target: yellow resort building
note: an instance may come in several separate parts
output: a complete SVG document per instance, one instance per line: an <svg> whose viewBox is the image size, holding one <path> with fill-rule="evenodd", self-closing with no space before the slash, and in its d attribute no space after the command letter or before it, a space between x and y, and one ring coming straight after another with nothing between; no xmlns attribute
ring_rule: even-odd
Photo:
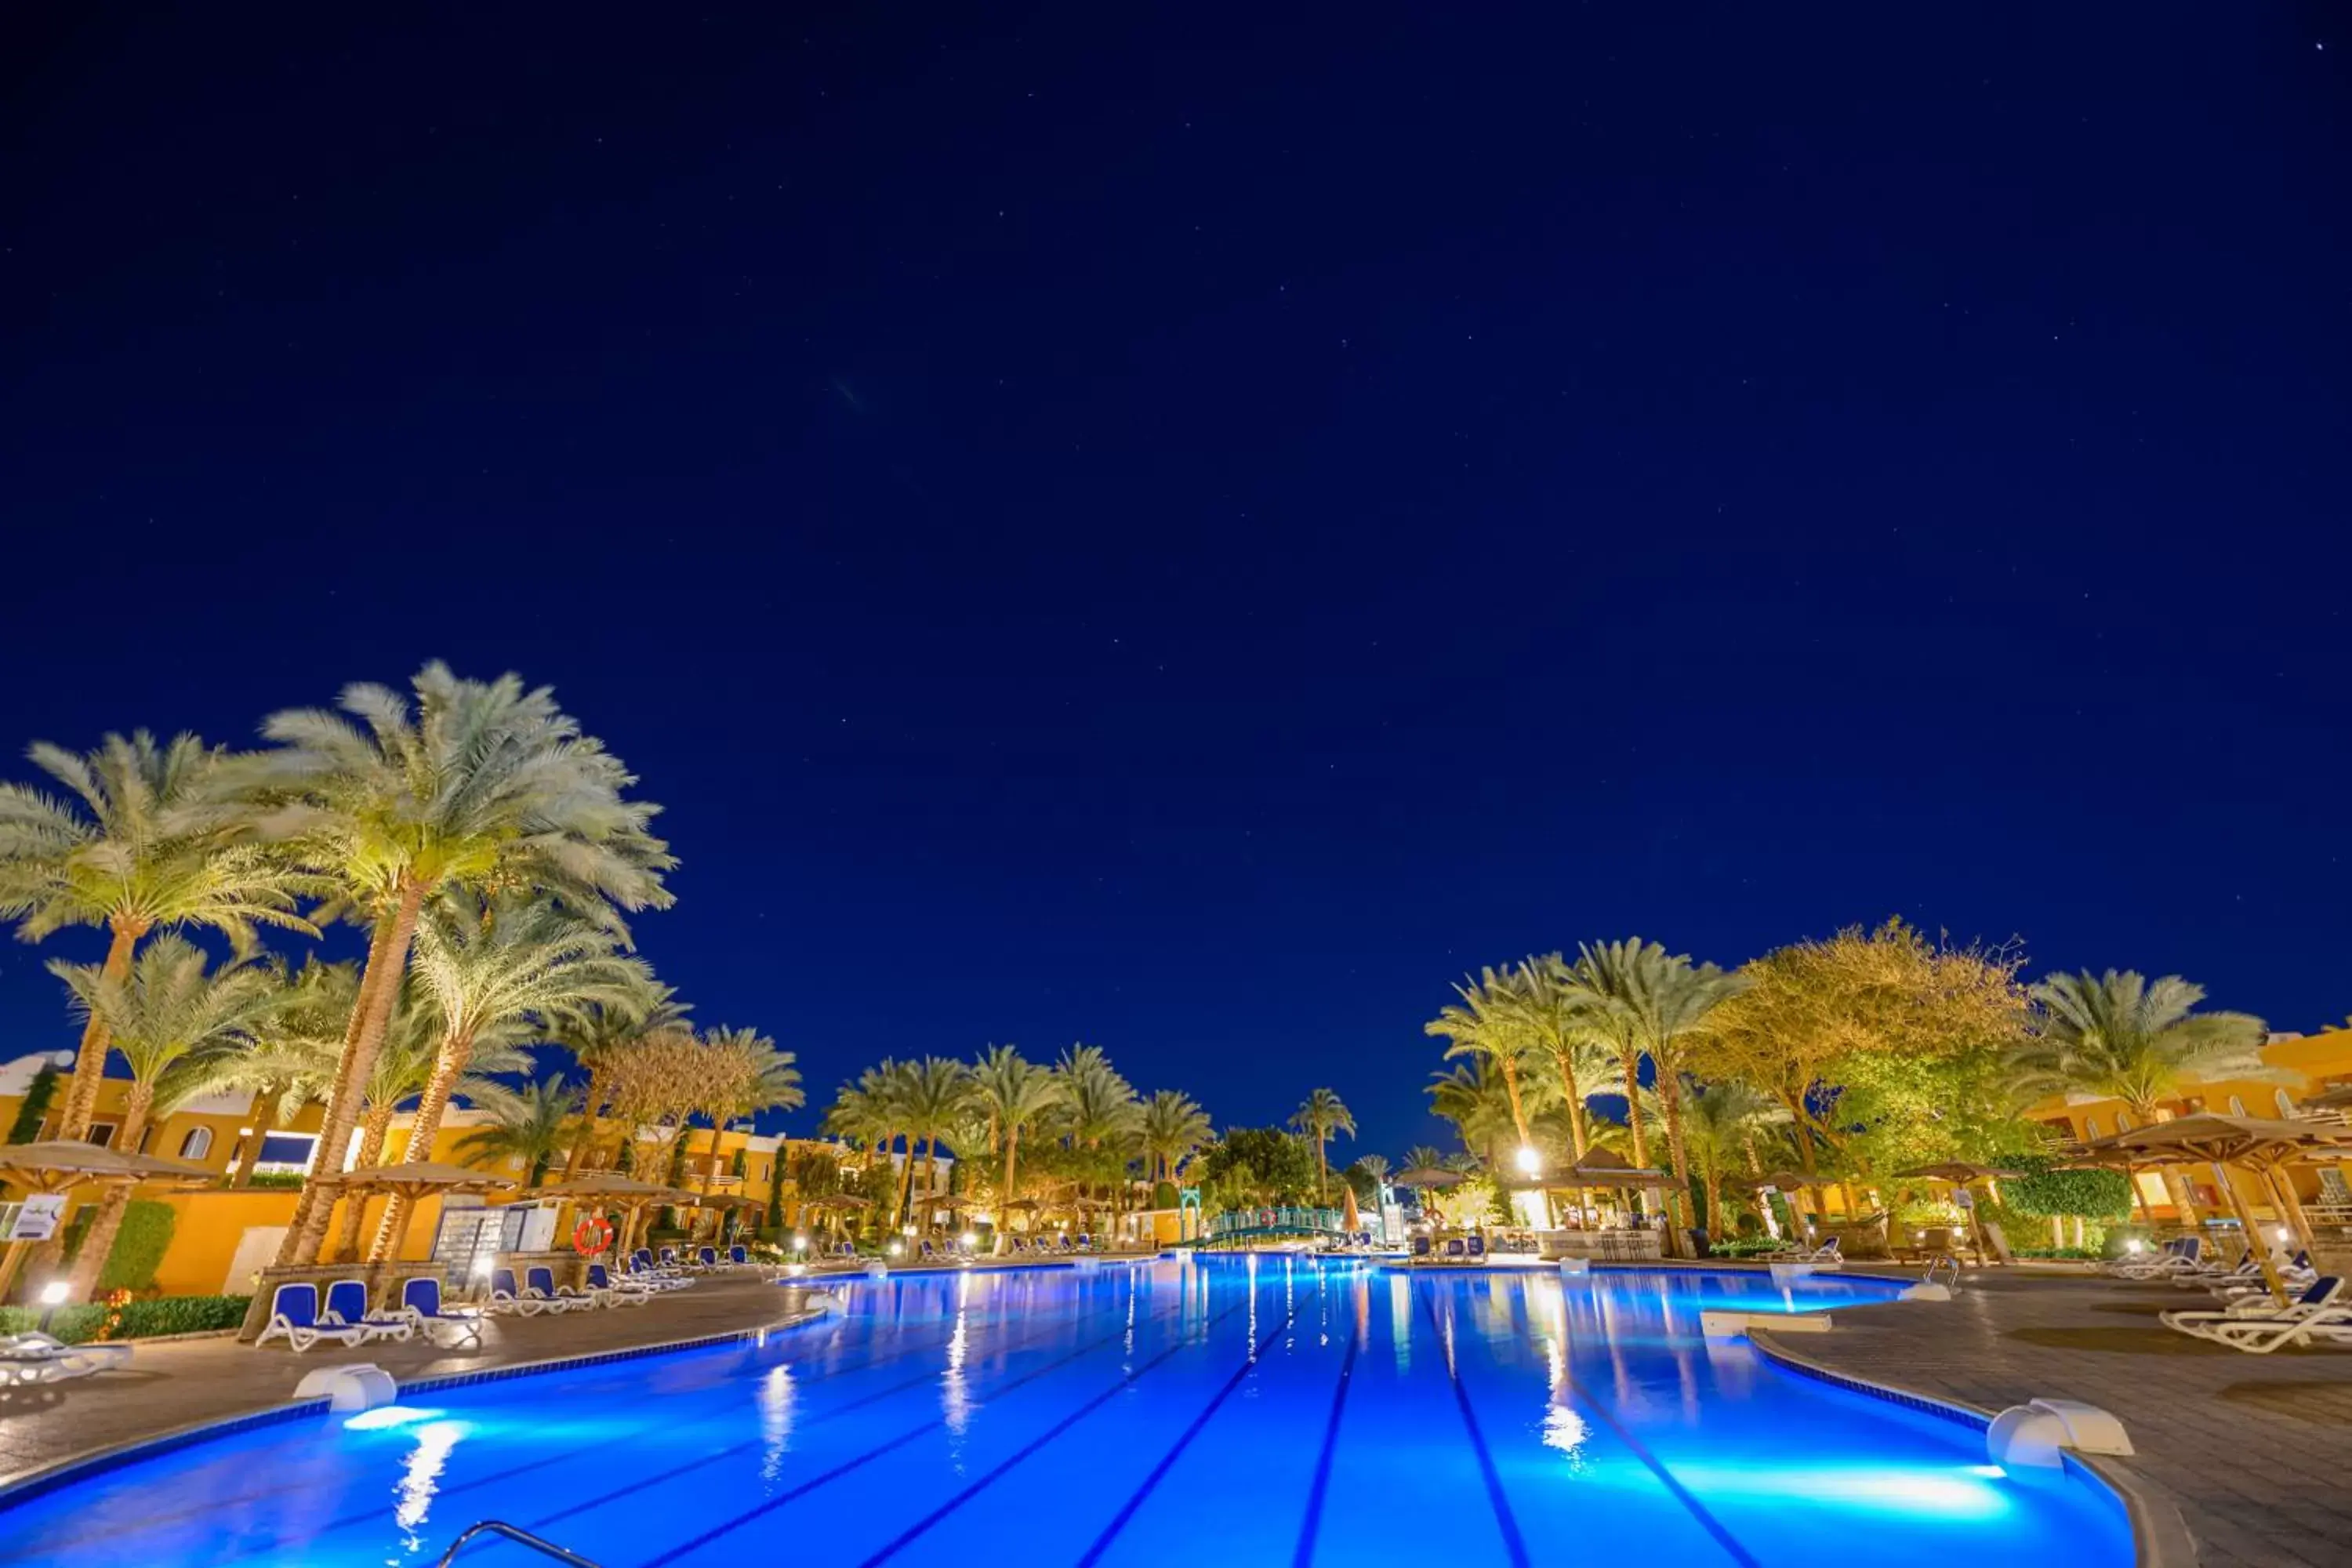
<svg viewBox="0 0 2352 1568"><path fill-rule="evenodd" d="M2282 1120L2320 1117L2340 1121L2341 1112L2305 1110L2305 1101L2325 1090L2352 1082L2352 1026L2310 1034L2273 1034L2260 1052L2273 1078L2263 1079L2226 1079L2184 1084L2180 1093L2158 1104L2152 1120L2162 1122L2189 1114L2209 1113ZM2188 1163L2137 1169L2135 1203L2161 1223L2186 1223L2171 1182L2179 1181L2200 1218L2229 1215L2231 1206L2210 1164ZM2294 1162L2284 1169L2299 1203L2315 1229L2352 1233L2352 1194L2342 1164L2330 1162ZM2141 1121L2121 1100L2071 1094L2033 1107L2026 1114L2075 1142L2087 1142L2132 1129ZM2240 1182L2238 1196L2264 1223L2281 1218L2271 1197L2257 1183Z"/></svg>
<svg viewBox="0 0 2352 1568"><path fill-rule="evenodd" d="M140 1152L212 1172L215 1185L170 1181L142 1184L133 1196L164 1205L173 1213L170 1238L150 1289L163 1295L245 1295L256 1273L273 1260L293 1212L299 1184L315 1161L323 1108L312 1102L285 1127L266 1124L253 1098L237 1094L200 1098L149 1126ZM779 1188L776 1171L803 1155L848 1156L840 1142L762 1135L740 1122L720 1131L714 1153L709 1128L693 1128L686 1137L675 1184L692 1190L740 1196L759 1207L743 1211L743 1227L801 1222L798 1186L788 1175ZM564 1244L551 1234L558 1205L459 1194L416 1203L394 1258L470 1258L484 1251L525 1252ZM71 1053L36 1053L0 1064L0 1131L14 1127L44 1065L70 1068ZM464 1164L458 1144L488 1119L478 1110L453 1105L438 1128L430 1159ZM129 1082L110 1078L102 1085L89 1141L111 1148ZM917 1161L918 1196L949 1191L954 1160L941 1153L928 1191L922 1187L923 1162ZM384 1160L404 1157L413 1118L396 1115L384 1143ZM363 1247L373 1237L384 1199L368 1198L355 1231ZM63 1089L63 1079L41 1125L18 1142L53 1135ZM68 1217L100 1195L96 1187L77 1190L68 1199ZM516 1157L493 1172L521 1183L528 1173ZM587 1167L610 1166L614 1156L609 1141ZM16 1205L0 1200L0 1236L5 1234ZM329 1226L330 1248L350 1220L340 1213ZM650 1129L638 1131L640 1145L658 1141ZM772 1218L766 1210L777 1199L782 1211ZM343 1163L354 1163L357 1138Z"/></svg>

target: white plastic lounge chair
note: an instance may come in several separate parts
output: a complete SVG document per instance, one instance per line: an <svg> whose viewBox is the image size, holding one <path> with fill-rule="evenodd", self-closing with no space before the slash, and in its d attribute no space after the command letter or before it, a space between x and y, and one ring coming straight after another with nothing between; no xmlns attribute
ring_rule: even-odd
<svg viewBox="0 0 2352 1568"><path fill-rule="evenodd" d="M2200 1262L2202 1237L2191 1236L2168 1242L2161 1251L2143 1260L2128 1261L2110 1270L2116 1278L2136 1281L2173 1276L2194 1271Z"/></svg>
<svg viewBox="0 0 2352 1568"><path fill-rule="evenodd" d="M406 1342L414 1336L415 1326L404 1314L378 1314L367 1308L365 1282L357 1279L336 1281L329 1286L320 1321L322 1325L361 1329L362 1343L381 1339Z"/></svg>
<svg viewBox="0 0 2352 1568"><path fill-rule="evenodd" d="M476 1312L450 1313L442 1310L440 1279L422 1275L404 1281L401 1310L413 1326L425 1333L430 1341L446 1348L468 1342L478 1348L481 1343L482 1315Z"/></svg>
<svg viewBox="0 0 2352 1568"><path fill-rule="evenodd" d="M615 1280L602 1262L589 1264L586 1272L586 1295L600 1299L604 1305L646 1305L659 1292L650 1286L626 1279Z"/></svg>
<svg viewBox="0 0 2352 1568"><path fill-rule="evenodd" d="M563 1310L551 1302L532 1298L520 1289L511 1268L500 1268L493 1270L488 1295L483 1310L494 1315L536 1316L545 1311Z"/></svg>
<svg viewBox="0 0 2352 1568"><path fill-rule="evenodd" d="M42 1331L29 1331L0 1337L0 1387L58 1383L107 1370L129 1366L134 1347L121 1342L68 1345Z"/></svg>
<svg viewBox="0 0 2352 1568"><path fill-rule="evenodd" d="M295 1352L304 1352L321 1342L351 1346L363 1342L368 1331L361 1327L321 1321L318 1313L319 1299L315 1283L282 1283L274 1289L269 1321L255 1342L257 1348L282 1336Z"/></svg>
<svg viewBox="0 0 2352 1568"><path fill-rule="evenodd" d="M2267 1353L2291 1344L2308 1344L2315 1340L2336 1344L2352 1344L2352 1307L2338 1303L2344 1289L2343 1279L2326 1275L2315 1280L2296 1300L2267 1312L2167 1312L2158 1315L2167 1327L2252 1353Z"/></svg>
<svg viewBox="0 0 2352 1568"><path fill-rule="evenodd" d="M572 1310L593 1308L596 1303L586 1294L574 1291L560 1291L555 1285L551 1266L529 1266L519 1299L527 1303L537 1303L542 1312L562 1313Z"/></svg>

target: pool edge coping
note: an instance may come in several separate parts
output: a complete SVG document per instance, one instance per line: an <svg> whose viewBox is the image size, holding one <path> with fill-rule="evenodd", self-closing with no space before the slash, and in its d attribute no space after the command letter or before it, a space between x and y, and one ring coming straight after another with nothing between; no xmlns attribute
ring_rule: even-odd
<svg viewBox="0 0 2352 1568"><path fill-rule="evenodd" d="M2068 1450L2063 1458L2106 1487L2120 1504L2133 1538L2135 1568L2196 1568L2200 1557L2196 1539L2169 1497L2128 1467L2109 1457L2086 1456ZM1776 1341L1769 1329L1749 1331L1748 1342L1765 1361L1800 1375L1986 1431L1996 1415L1969 1402L1932 1394L1831 1367Z"/></svg>
<svg viewBox="0 0 2352 1568"><path fill-rule="evenodd" d="M157 1434L77 1452L0 1483L0 1510L121 1468L215 1438L329 1412L331 1399L322 1395L187 1424ZM806 1326L828 1315L823 1307L804 1306L773 1321L750 1327L575 1355L551 1357L469 1372L439 1373L394 1382L396 1394L404 1395L751 1341Z"/></svg>

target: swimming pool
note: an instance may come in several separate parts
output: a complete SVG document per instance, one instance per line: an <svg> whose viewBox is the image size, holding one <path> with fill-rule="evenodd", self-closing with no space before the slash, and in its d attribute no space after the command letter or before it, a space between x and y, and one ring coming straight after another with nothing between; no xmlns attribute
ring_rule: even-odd
<svg viewBox="0 0 2352 1568"><path fill-rule="evenodd" d="M892 1278L848 1285L845 1309L818 1323L750 1342L453 1388L356 1418L305 1415L133 1462L0 1511L0 1561L80 1568L123 1563L330 1568L432 1563L461 1529L487 1516L520 1523L610 1568L799 1559L854 1568L961 1559L1152 1568L1161 1564L1566 1563L1914 1564L2062 1550L2082 1568L2124 1568L2133 1552L2120 1504L2091 1481L2013 1482L1986 1465L1980 1430L1772 1367L1743 1342L1703 1339L1699 1310L1794 1310L1885 1297L1875 1283L1816 1277L1784 1293L1759 1274L1611 1270L1567 1282L1546 1271L1402 1273L1352 1262L1259 1258ZM478 1541L461 1562L546 1563L519 1547Z"/></svg>

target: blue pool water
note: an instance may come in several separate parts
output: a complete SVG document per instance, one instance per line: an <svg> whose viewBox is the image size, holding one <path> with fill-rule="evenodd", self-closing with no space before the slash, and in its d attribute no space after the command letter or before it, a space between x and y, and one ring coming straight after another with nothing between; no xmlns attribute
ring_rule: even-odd
<svg viewBox="0 0 2352 1568"><path fill-rule="evenodd" d="M1884 1296L1876 1284L1816 1277L1791 1296L1756 1275L1613 1270L1572 1282L1545 1272L1419 1273L1271 1257L858 1281L839 1315L751 1342L448 1389L361 1417L304 1416L139 1461L0 1512L0 1562L77 1568L125 1563L382 1568L434 1562L460 1529L486 1516L519 1522L611 1568L789 1561L861 1568L956 1560L1081 1565L1444 1563L1920 1564L2058 1552L2081 1568L2125 1568L2132 1550L2119 1505L2087 1480L2023 1484L1986 1467L1980 1431L1769 1366L1743 1343L1700 1337L1702 1307L1796 1311ZM507 1544L477 1544L465 1554L517 1567L547 1561Z"/></svg>

